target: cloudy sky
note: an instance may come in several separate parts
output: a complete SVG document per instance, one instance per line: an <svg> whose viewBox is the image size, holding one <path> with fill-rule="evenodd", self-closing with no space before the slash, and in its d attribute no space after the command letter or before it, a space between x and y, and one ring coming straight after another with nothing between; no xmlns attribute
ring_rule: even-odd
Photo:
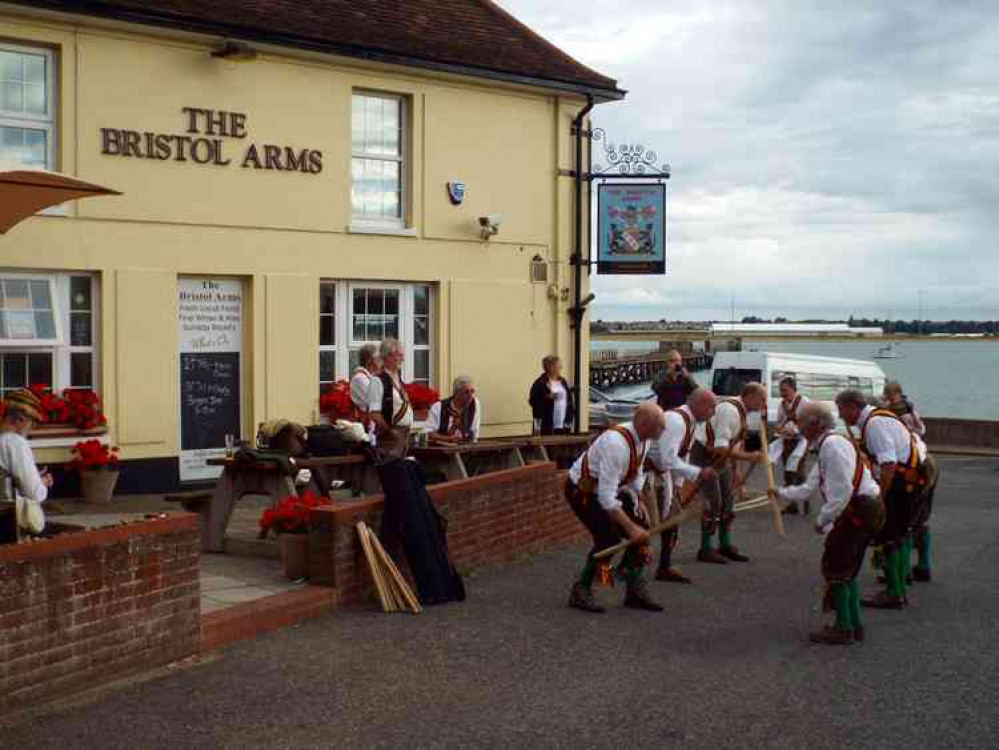
<svg viewBox="0 0 999 750"><path fill-rule="evenodd" d="M584 63L616 78L629 93L626 102L599 106L595 119L617 141L640 142L658 149L672 167L667 208L669 230L668 277L599 278L594 318L728 318L733 297L737 315L916 317L921 288L925 318L999 318L999 260L994 243L999 223L999 8L994 1L810 2L803 0L585 0L499 0L506 9Z"/></svg>

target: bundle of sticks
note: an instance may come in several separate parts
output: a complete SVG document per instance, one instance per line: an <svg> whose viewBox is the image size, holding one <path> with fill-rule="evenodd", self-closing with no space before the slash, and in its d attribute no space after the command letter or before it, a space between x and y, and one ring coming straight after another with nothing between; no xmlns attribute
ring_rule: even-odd
<svg viewBox="0 0 999 750"><path fill-rule="evenodd" d="M386 552L378 538L364 522L359 522L356 528L383 611L387 613L400 611L419 614L422 610L418 600L392 559Z"/></svg>

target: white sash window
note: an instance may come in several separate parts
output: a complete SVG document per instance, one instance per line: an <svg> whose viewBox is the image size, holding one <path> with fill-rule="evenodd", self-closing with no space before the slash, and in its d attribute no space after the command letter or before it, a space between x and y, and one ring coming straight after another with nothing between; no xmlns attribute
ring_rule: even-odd
<svg viewBox="0 0 999 750"><path fill-rule="evenodd" d="M0 170L33 169L55 169L55 98L54 53L49 50L0 42Z"/></svg>

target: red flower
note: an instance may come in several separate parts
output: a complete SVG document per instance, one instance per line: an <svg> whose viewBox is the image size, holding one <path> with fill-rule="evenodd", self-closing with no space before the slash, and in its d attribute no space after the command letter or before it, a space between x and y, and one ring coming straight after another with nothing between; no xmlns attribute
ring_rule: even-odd
<svg viewBox="0 0 999 750"><path fill-rule="evenodd" d="M434 389L419 383L405 384L405 389L414 410L422 410L427 409L435 403L440 400L439 392Z"/></svg>
<svg viewBox="0 0 999 750"><path fill-rule="evenodd" d="M332 422L341 419L350 419L353 415L353 406L350 394L350 385L348 381L341 380L327 386L320 396L320 410L329 416Z"/></svg>
<svg viewBox="0 0 999 750"><path fill-rule="evenodd" d="M88 389L65 389L61 397L50 391L48 386L43 384L32 384L28 388L41 399L41 411L45 421L54 424L68 424L79 430L87 430L106 424L107 420L101 409L101 402L96 393Z"/></svg>
<svg viewBox="0 0 999 750"><path fill-rule="evenodd" d="M119 459L118 455L119 447L109 447L102 444L98 439L77 442L72 451L74 457L70 465L78 471L102 469L100 468L114 469L117 465Z"/></svg>
<svg viewBox="0 0 999 750"><path fill-rule="evenodd" d="M309 516L311 509L331 504L328 498L315 495L312 491L307 491L301 497L291 496L281 499L274 508L264 510L259 521L262 535L266 535L272 529L277 533L307 533L309 529Z"/></svg>

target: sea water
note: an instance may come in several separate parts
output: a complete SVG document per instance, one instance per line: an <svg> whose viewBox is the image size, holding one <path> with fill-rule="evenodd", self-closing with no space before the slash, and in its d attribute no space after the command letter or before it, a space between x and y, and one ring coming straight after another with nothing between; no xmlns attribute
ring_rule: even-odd
<svg viewBox="0 0 999 750"><path fill-rule="evenodd" d="M984 340L903 341L894 343L898 359L874 359L875 352L886 340L869 339L861 341L836 342L824 341L744 341L744 350L751 350L848 358L874 361L883 369L887 377L901 382L904 392L913 400L921 414L932 417L999 420L999 342ZM654 349L656 344L648 342L619 342L601 341L592 343L592 350L615 349L630 351L645 351ZM650 384L621 386L610 391L613 396L642 398L650 394ZM709 371L693 373L698 382L708 385Z"/></svg>

